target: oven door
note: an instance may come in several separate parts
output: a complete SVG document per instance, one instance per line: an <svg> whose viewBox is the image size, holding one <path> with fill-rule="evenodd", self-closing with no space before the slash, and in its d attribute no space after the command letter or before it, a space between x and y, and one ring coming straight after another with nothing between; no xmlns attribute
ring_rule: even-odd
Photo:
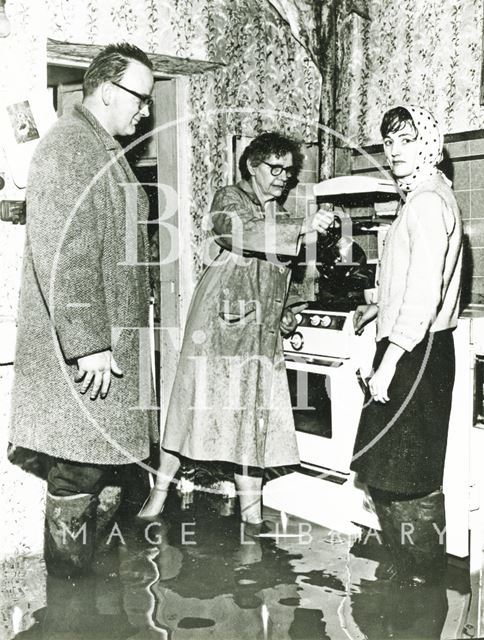
<svg viewBox="0 0 484 640"><path fill-rule="evenodd" d="M355 440L363 403L364 396L354 368L349 361L335 360L326 365L314 364L299 360L295 361L286 357L286 365L301 462L317 467L345 474L349 473Z"/></svg>

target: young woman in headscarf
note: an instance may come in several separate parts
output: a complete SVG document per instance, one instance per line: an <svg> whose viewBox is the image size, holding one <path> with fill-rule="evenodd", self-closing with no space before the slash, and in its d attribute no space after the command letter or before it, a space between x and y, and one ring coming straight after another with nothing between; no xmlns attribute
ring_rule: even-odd
<svg viewBox="0 0 484 640"><path fill-rule="evenodd" d="M391 574L407 583L417 585L439 577L445 566L445 520L442 484L455 366L452 330L456 327L459 308L462 250L462 226L457 203L450 182L436 167L442 158L443 136L433 115L426 110L415 106L400 107L385 112L381 126L385 156L401 192L402 199L398 213L386 236L379 279L377 304L359 306L355 313L354 322L357 333L370 320L377 317L377 349L355 446L352 467L358 474L358 479L369 487L382 528L382 537L392 556Z"/></svg>

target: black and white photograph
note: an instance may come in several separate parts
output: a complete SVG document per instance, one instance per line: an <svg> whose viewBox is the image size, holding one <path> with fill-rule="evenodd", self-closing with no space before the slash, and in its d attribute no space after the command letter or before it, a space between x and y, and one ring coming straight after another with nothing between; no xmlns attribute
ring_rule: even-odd
<svg viewBox="0 0 484 640"><path fill-rule="evenodd" d="M484 0L22 0L0 0L0 273L0 640L479 640L484 629Z"/></svg>

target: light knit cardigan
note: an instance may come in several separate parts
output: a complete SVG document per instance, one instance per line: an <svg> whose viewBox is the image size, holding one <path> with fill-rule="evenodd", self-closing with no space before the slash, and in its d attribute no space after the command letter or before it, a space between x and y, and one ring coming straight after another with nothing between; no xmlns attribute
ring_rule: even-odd
<svg viewBox="0 0 484 640"><path fill-rule="evenodd" d="M448 182L440 172L421 183L408 194L405 202L387 234L385 240L378 286L377 341L387 336L391 342L410 352L424 337L427 331L434 332L456 327L459 308L462 259L462 224L456 199Z"/></svg>

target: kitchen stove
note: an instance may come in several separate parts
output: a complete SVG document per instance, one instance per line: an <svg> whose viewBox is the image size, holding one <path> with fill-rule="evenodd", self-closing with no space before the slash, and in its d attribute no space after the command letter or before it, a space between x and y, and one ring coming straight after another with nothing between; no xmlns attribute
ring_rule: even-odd
<svg viewBox="0 0 484 640"><path fill-rule="evenodd" d="M283 344L301 462L300 472L292 473L267 483L264 490L264 504L339 531L356 534L360 529L352 523L357 522L373 528L378 528L378 520L372 510L363 487L356 485L354 475L350 470L353 448L364 398L364 380L370 373L375 346L375 327L373 323L366 327L361 337L356 335L353 328L353 312L328 311L312 307L297 314L298 325L295 331Z"/></svg>

